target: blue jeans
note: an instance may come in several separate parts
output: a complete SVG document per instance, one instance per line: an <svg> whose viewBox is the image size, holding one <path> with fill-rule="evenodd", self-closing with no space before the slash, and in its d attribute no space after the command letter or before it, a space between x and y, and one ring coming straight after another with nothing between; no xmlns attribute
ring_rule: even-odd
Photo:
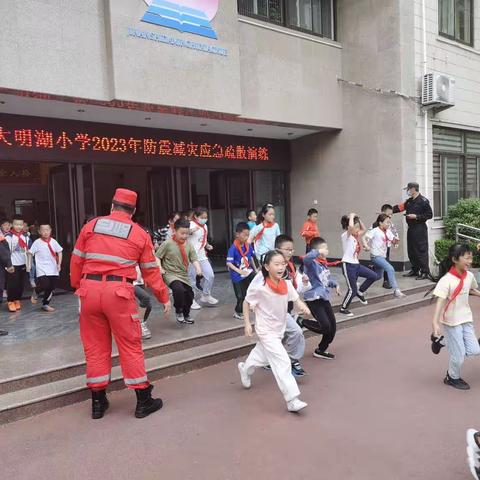
<svg viewBox="0 0 480 480"><path fill-rule="evenodd" d="M384 271L385 271L388 277L388 281L394 290L398 289L398 284L396 280L395 271L393 266L387 261L385 257L377 256L371 256L371 259L375 267L375 271L381 279L383 275Z"/></svg>
<svg viewBox="0 0 480 480"><path fill-rule="evenodd" d="M448 372L451 378L456 379L460 378L460 371L466 357L476 355L480 355L480 348L478 340L476 336L472 322L468 322L457 326L451 326L443 325L443 329L447 346L450 356L449 361Z"/></svg>

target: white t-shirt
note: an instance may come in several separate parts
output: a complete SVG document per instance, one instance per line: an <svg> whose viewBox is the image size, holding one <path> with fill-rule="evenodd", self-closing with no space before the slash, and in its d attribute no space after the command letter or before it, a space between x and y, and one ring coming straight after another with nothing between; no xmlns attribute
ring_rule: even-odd
<svg viewBox="0 0 480 480"><path fill-rule="evenodd" d="M466 279L464 281L464 285L461 291L445 312L445 316L442 316L440 320L443 324L450 326L455 326L473 321L472 312L468 300L470 290L478 288L478 284L473 274L468 270ZM450 273L448 273L440 279L435 288L433 295L445 299L450 299L461 280Z"/></svg>
<svg viewBox="0 0 480 480"><path fill-rule="evenodd" d="M256 225L253 229L250 230L249 237L249 241L253 243L256 254L259 258L263 255L267 253L275 248L275 242L276 238L281 234L279 225L276 223L271 227L264 229L263 224ZM259 240L254 240L257 235L263 230L263 233Z"/></svg>
<svg viewBox="0 0 480 480"><path fill-rule="evenodd" d="M21 266L26 265L26 249L22 248L19 244L19 240L14 234L10 234L5 237L8 243L11 253L11 260L13 266ZM21 236L28 246L28 237L22 234Z"/></svg>
<svg viewBox="0 0 480 480"><path fill-rule="evenodd" d="M366 237L369 243L371 251L370 252L372 256L377 256L381 257L386 258L387 254L388 245L396 238L390 229L385 232L378 227L375 228L370 230L366 233Z"/></svg>
<svg viewBox="0 0 480 480"><path fill-rule="evenodd" d="M39 238L35 241L30 249L30 253L35 257L36 277L47 276L57 276L59 275L57 263L57 259L54 258L46 242ZM64 250L53 237L50 242L50 245L54 252L58 254Z"/></svg>
<svg viewBox="0 0 480 480"><path fill-rule="evenodd" d="M198 226L195 222L191 221L190 224L190 230L196 230L190 234L189 239L190 244L193 246L197 255L198 261L206 260L207 256L205 246L207 243L208 232L208 228L205 224L203 229ZM203 248L201 247L203 243Z"/></svg>
<svg viewBox="0 0 480 480"><path fill-rule="evenodd" d="M355 254L358 243L358 240L352 235L345 231L341 236L343 252L342 262L353 264L359 264L358 254L356 252Z"/></svg>
<svg viewBox="0 0 480 480"><path fill-rule="evenodd" d="M260 271L255 277L248 288L245 300L250 304L251 308L255 313L255 328L257 335L261 338L262 336L273 335L279 338L283 338L286 326L286 317L289 301L296 301L299 297L291 281L286 281L288 292L286 295L281 295L274 292L266 285L263 275Z"/></svg>

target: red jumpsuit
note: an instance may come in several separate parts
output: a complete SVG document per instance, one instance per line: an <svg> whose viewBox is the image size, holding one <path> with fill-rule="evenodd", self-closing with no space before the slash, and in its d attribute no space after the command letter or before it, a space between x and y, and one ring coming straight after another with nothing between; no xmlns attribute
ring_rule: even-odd
<svg viewBox="0 0 480 480"><path fill-rule="evenodd" d="M87 386L93 390L103 390L110 382L111 368L112 333L118 348L123 378L127 387L133 389L143 389L149 386L147 378L142 347L140 322L132 282L137 276L135 268L138 263L145 281L153 291L157 299L164 304L169 301L168 290L163 280L153 254L153 246L149 235L124 212L114 211L108 216L94 219L83 227L76 243L71 259L70 270L71 282L80 300L80 332L85 354L87 367Z"/></svg>

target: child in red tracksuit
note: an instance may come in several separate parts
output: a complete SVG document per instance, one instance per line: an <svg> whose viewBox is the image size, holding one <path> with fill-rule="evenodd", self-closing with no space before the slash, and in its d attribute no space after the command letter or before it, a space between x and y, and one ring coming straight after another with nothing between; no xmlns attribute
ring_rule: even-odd
<svg viewBox="0 0 480 480"><path fill-rule="evenodd" d="M312 249L310 245L313 238L320 237L320 233L318 229L317 220L318 222L318 211L312 207L307 214L307 219L303 225L300 232L300 236L303 237L306 243L306 254Z"/></svg>

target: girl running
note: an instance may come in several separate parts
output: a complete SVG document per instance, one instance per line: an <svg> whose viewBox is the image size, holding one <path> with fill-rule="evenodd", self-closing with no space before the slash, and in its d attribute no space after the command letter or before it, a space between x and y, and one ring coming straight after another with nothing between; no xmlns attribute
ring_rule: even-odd
<svg viewBox="0 0 480 480"><path fill-rule="evenodd" d="M444 383L457 389L470 390L469 384L462 379L460 375L462 366L466 357L480 354L480 345L474 330L472 313L468 300L469 295L480 296L476 279L470 271L473 259L473 252L468 244L456 244L449 248L448 259L444 268L447 273L441 277L432 294L437 297L437 302L433 320L432 351L438 354L445 341L450 355L448 368ZM442 330L445 338L442 337Z"/></svg>
<svg viewBox="0 0 480 480"><path fill-rule="evenodd" d="M202 270L203 278L199 278L193 265L189 265L189 274L192 286L196 286L201 292L200 302L208 305L213 306L218 304L218 300L213 297L211 293L214 281L214 273L206 252L213 250L213 246L208 243L208 229L207 225L208 217L208 212L206 208L201 207L197 207L194 212L190 225L190 235L189 242L194 248ZM195 305L192 309L196 309L199 305Z"/></svg>
<svg viewBox="0 0 480 480"><path fill-rule="evenodd" d="M248 288L244 306L245 336L252 337L253 333L248 310L252 309L255 313L255 328L258 338L258 342L245 361L238 364L242 385L247 389L251 387L251 376L256 368L269 365L287 404L288 412L298 412L308 405L299 399L300 392L291 369L291 361L282 342L286 326L286 314L289 301L293 301L302 315L310 315L310 311L300 299L292 283L283 279L287 263L282 253L276 250L268 252L265 256L261 273L258 273Z"/></svg>
<svg viewBox="0 0 480 480"><path fill-rule="evenodd" d="M259 224L250 230L249 243L253 243L257 258L261 260L264 255L275 248L275 239L281 233L279 226L275 221L275 212L273 204L265 204L262 208L259 218Z"/></svg>

